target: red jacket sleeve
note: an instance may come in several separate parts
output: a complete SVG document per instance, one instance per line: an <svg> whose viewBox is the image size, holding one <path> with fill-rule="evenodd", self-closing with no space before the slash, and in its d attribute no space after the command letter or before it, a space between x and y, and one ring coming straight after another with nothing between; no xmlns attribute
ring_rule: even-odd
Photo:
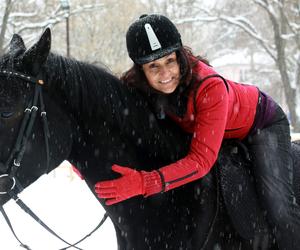
<svg viewBox="0 0 300 250"><path fill-rule="evenodd" d="M216 160L220 149L224 134L227 120L228 106L228 93L224 82L218 78L211 78L202 83L198 90L196 97L195 123L194 132L188 155L184 158L172 164L163 167L159 169L160 174L162 178L162 183L164 187L164 192L200 178L204 176L209 172Z"/></svg>

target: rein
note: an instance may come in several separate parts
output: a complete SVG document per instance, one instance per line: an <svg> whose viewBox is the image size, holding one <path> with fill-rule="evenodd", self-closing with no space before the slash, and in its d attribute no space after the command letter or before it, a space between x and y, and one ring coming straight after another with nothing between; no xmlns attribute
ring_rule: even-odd
<svg viewBox="0 0 300 250"><path fill-rule="evenodd" d="M23 73L2 70L4 71L0 71L0 76L9 77L15 77L34 84L35 85L33 98L29 102L26 109L24 111L24 115L17 137L15 144L9 155L8 160L4 163L0 162L0 183L7 179L11 185L5 190L0 190L0 195L4 195L8 194L18 205L21 208L50 233L68 245L68 246L60 250L65 250L71 247L79 250L83 250L76 246L87 238L92 234L104 223L108 216L106 212L102 219L95 229L94 229L88 234L80 240L73 244L68 242L62 238L44 223L18 196L18 193L23 191L24 189L16 176L17 171L20 169L22 160L25 152L28 140L32 134L33 126L37 116L38 109L40 108L40 113L42 120L46 154L46 172L48 172L50 160L49 141L50 135L43 97L42 92L42 87L44 83L41 73L36 78L22 74ZM12 233L16 239L20 244L20 246L28 250L30 250L30 248L19 240L5 211L2 205L0 206L0 210Z"/></svg>

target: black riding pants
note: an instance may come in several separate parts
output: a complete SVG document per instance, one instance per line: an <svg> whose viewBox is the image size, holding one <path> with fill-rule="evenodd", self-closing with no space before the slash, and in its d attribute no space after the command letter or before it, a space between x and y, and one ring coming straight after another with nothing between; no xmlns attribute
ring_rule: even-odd
<svg viewBox="0 0 300 250"><path fill-rule="evenodd" d="M276 109L276 115L272 124L248 136L245 141L250 151L254 164L254 173L257 184L257 189L259 198L263 207L266 211L269 222L273 227L275 231L275 235L280 249L284 249L291 250L300 249L300 207L296 202L292 186L293 178L293 165L291 153L291 145L289 123L282 109L278 106Z"/></svg>

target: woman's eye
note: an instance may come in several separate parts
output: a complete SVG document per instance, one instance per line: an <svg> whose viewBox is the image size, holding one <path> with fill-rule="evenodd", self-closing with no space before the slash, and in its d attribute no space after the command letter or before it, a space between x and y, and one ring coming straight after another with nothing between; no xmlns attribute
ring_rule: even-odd
<svg viewBox="0 0 300 250"><path fill-rule="evenodd" d="M174 59L170 59L166 62L169 64L177 63L178 62Z"/></svg>
<svg viewBox="0 0 300 250"><path fill-rule="evenodd" d="M14 112L10 111L6 111L8 112L1 112L1 118L11 118L9 117L13 116Z"/></svg>
<svg viewBox="0 0 300 250"><path fill-rule="evenodd" d="M155 69L158 68L157 65L153 64L152 65L151 64L149 68L151 69Z"/></svg>
<svg viewBox="0 0 300 250"><path fill-rule="evenodd" d="M155 65L154 65L150 67L150 71L153 72L157 72L159 69L159 67Z"/></svg>

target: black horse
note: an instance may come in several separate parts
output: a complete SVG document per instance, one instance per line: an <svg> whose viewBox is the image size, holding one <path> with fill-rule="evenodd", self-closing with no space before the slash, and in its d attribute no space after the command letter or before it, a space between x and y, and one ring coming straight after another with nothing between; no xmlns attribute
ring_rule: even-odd
<svg viewBox="0 0 300 250"><path fill-rule="evenodd" d="M48 28L36 44L27 50L21 37L15 34L11 40L9 52L1 57L0 62L0 193L0 205L4 204L12 197L4 191L11 188L12 180L6 177L7 172L18 180L16 187L27 187L43 174L49 172L66 159L79 169L92 192L96 182L117 177L111 170L111 164L127 165L137 169L150 170L158 168L183 157L189 151L190 135L184 133L172 122L167 119L161 120L156 119L151 107L137 92L121 84L119 80L105 69L50 53L51 36ZM223 146L220 158L211 174L202 179L163 194L159 194L148 198L136 197L112 206L105 206L104 201L99 199L115 226L119 249L123 250L170 249L187 249L191 250L208 249L250 249L261 243L256 233L267 227L252 187L251 170L250 163L245 162L243 155L248 153L238 144ZM41 117L37 117L28 133L23 121L28 113L35 112L37 108L41 109ZM300 159L298 146L294 145L296 155L294 159ZM246 187L245 194L241 195L240 186ZM238 212L242 205L246 214ZM239 223L239 216L243 216L243 222ZM236 173L236 176L227 173L230 172ZM296 180L295 185L300 183Z"/></svg>

